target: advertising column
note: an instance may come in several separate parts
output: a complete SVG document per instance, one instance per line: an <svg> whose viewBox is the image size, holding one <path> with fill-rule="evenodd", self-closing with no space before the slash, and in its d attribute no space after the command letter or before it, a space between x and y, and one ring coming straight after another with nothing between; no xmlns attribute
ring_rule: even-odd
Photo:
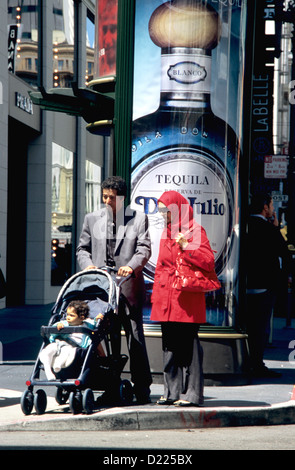
<svg viewBox="0 0 295 470"><path fill-rule="evenodd" d="M136 0L132 151L131 204L133 209L144 211L148 215L152 242L152 255L145 271L148 295L144 322L149 323L150 305L149 301L157 259L159 242L162 231L162 219L157 210L157 200L164 191L175 190L187 198L193 208L196 220L205 228L212 247L216 254L216 269L222 288L218 291L207 295L207 324L214 326L235 326L238 301L239 226L240 215L239 210L240 191L239 186L239 169L242 141L242 115L246 0L213 0L204 2L199 0L174 0L166 2L159 0Z"/></svg>

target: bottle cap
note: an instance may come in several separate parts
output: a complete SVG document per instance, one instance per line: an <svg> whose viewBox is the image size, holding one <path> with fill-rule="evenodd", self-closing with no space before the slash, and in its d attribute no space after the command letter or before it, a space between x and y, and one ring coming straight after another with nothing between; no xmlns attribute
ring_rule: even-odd
<svg viewBox="0 0 295 470"><path fill-rule="evenodd" d="M152 40L156 45L162 48L180 47L197 48L209 50L213 49L217 45L220 38L221 30L221 24L218 14L213 7L206 5L200 0L173 0L160 5L153 13L149 22L149 33Z"/></svg>

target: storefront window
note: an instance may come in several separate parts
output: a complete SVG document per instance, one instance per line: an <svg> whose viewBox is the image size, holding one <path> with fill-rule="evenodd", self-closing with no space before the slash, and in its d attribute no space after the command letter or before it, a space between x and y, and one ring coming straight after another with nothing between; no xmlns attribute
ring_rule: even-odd
<svg viewBox="0 0 295 470"><path fill-rule="evenodd" d="M74 77L74 9L73 0L54 0L53 3L54 28L53 33L53 84L54 88L70 88Z"/></svg>
<svg viewBox="0 0 295 470"><path fill-rule="evenodd" d="M85 81L85 85L89 85L87 84L93 79L94 69L94 57L95 35L95 31L94 16L88 11L86 22L86 32L87 36L86 41L86 66Z"/></svg>
<svg viewBox="0 0 295 470"><path fill-rule="evenodd" d="M101 167L86 159L86 179L85 183L86 205L85 207L86 213L89 213L99 209L100 205L101 197Z"/></svg>
<svg viewBox="0 0 295 470"><path fill-rule="evenodd" d="M38 76L38 0L24 0L20 2L16 0L8 0L8 71L14 73L32 86L37 88Z"/></svg>
<svg viewBox="0 0 295 470"><path fill-rule="evenodd" d="M8 0L8 70L21 78L27 82L32 86L38 87L38 68L39 64L38 51L38 0L24 0L20 2L17 0ZM55 88L60 87L70 87L74 77L74 7L73 0L52 0L53 24L54 22L52 37L53 65L53 85Z"/></svg>
<svg viewBox="0 0 295 470"><path fill-rule="evenodd" d="M73 207L73 154L74 153L54 143L52 145L52 210L51 233L51 285L62 285L71 274L72 233Z"/></svg>

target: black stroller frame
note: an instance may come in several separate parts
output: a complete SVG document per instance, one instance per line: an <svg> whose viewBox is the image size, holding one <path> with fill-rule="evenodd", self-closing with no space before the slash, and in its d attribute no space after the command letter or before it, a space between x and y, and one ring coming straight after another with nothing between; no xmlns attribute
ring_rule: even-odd
<svg viewBox="0 0 295 470"><path fill-rule="evenodd" d="M121 286L129 277L119 277L115 275L115 270L106 267L101 269L90 269L78 273L69 278L60 291L52 312L48 326L41 326L41 333L43 342L33 369L30 379L26 382L27 388L23 393L21 399L21 407L24 414L29 415L35 407L36 414L44 414L47 404L47 398L45 390L39 389L34 393L34 386L49 387L56 387L55 399L59 405L64 405L69 399L69 407L73 414L84 412L88 414L92 413L96 404L93 391L106 392L113 398L115 404L127 405L133 402L133 391L132 384L127 380L121 380L121 374L129 357L125 355L112 355L110 338L112 326L118 313L119 302L124 300L121 295ZM90 345L85 349L77 348L75 360L69 367L62 369L56 376L56 380L50 380L39 378L43 367L40 357L40 353L49 343L49 336L54 333L61 337L73 333L82 333L88 335L92 340ZM95 300L101 296L108 307L103 320L99 320L94 331L84 326L66 327L59 331L53 324L61 320L66 311L67 306L71 300ZM98 357L97 346L104 340L106 352L106 357Z"/></svg>

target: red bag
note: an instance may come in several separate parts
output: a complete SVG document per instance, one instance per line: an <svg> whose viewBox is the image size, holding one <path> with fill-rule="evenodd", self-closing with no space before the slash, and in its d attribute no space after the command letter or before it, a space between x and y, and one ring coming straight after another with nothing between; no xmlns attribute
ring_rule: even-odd
<svg viewBox="0 0 295 470"><path fill-rule="evenodd" d="M221 286L214 269L209 272L202 269L185 260L182 256L182 252L180 251L177 256L176 260L176 264L175 279L173 283L172 287L181 291L198 292L208 292L218 290Z"/></svg>

